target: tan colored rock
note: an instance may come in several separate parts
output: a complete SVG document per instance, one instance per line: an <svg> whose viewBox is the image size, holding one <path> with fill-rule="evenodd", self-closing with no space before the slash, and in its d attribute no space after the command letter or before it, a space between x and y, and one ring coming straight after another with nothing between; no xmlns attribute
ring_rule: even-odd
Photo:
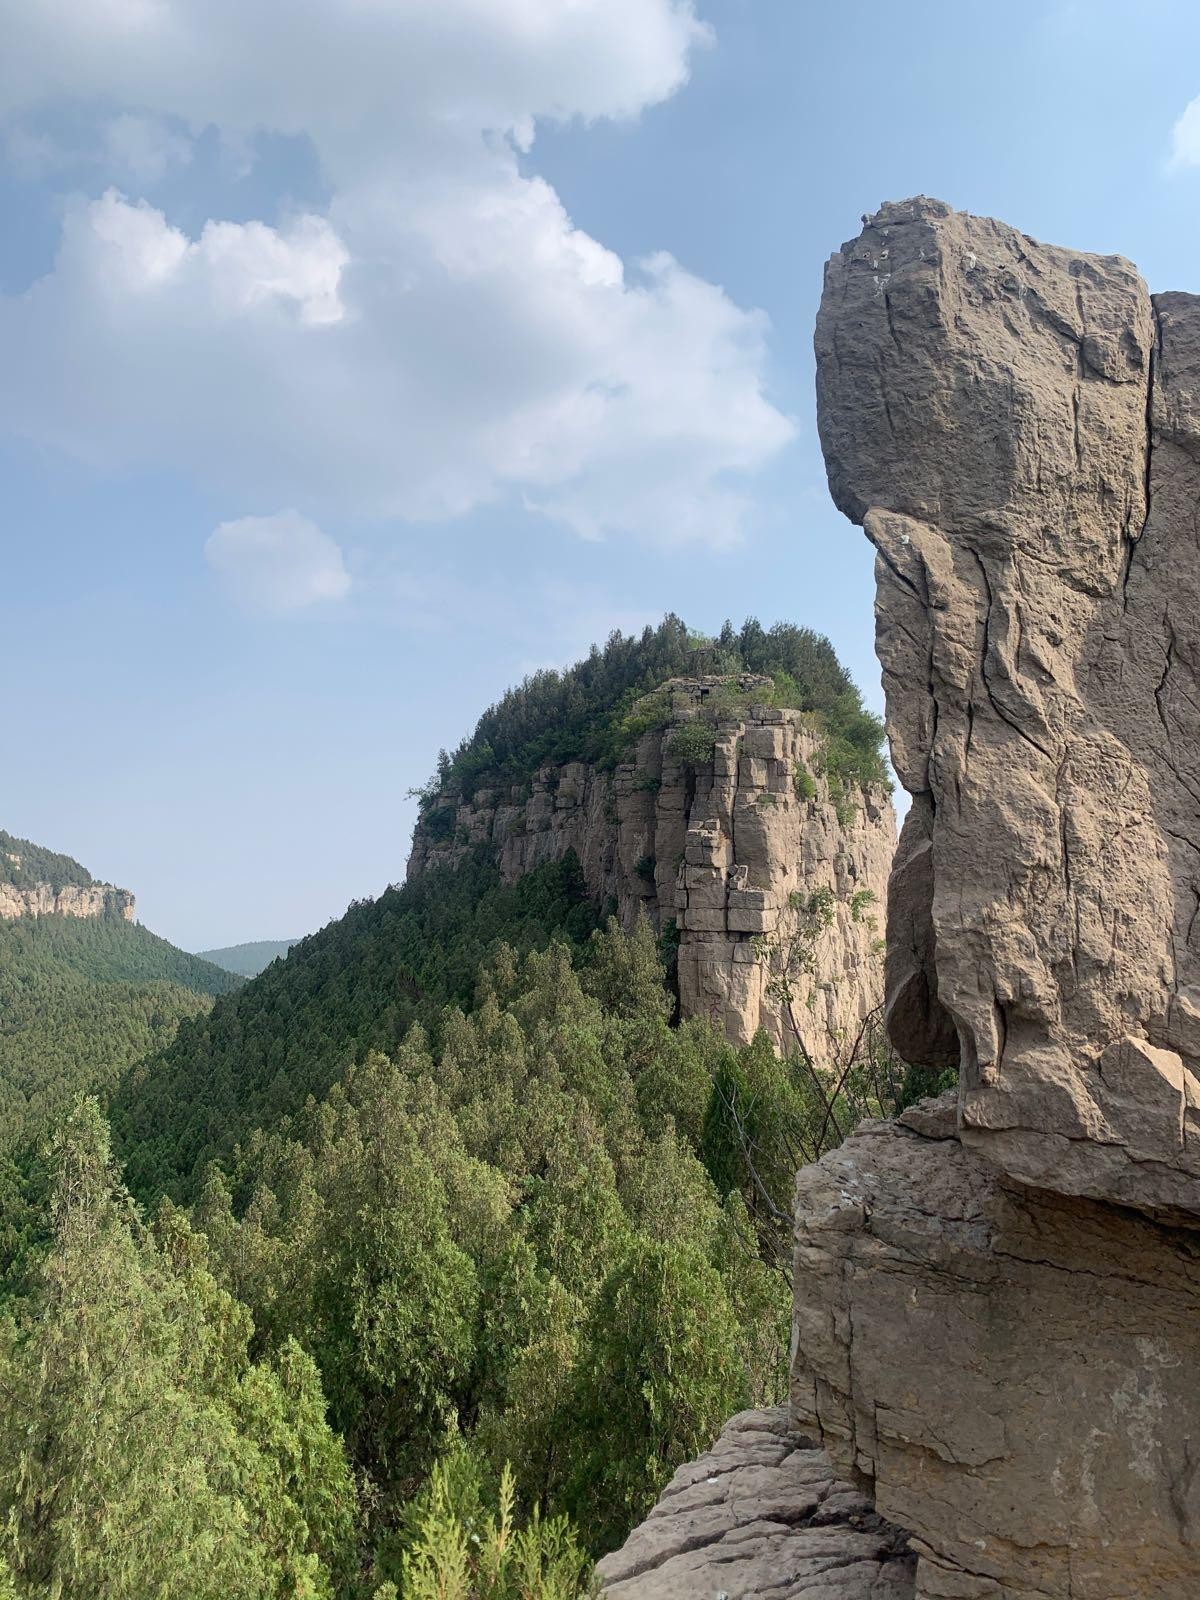
<svg viewBox="0 0 1200 1600"><path fill-rule="evenodd" d="M877 631L896 772L914 797L892 880L888 1002L893 1041L908 1058L941 1062L949 1052L951 1023L960 1047L962 1139L1028 1184L1170 1212L1200 1211L1200 1144L1192 1128L1200 1053L1200 577L1194 528L1200 485L1200 306L1191 296L1151 298L1129 262L1045 246L1005 226L923 199L885 207L829 263L817 333L819 422L833 496L876 545Z"/></svg>
<svg viewBox="0 0 1200 1600"><path fill-rule="evenodd" d="M730 1420L712 1451L678 1470L656 1507L620 1549L597 1565L603 1593L610 1600L737 1600L761 1595L780 1600L912 1600L915 1557L906 1549L904 1536L883 1522L861 1494L836 1478L824 1454L790 1428L784 1411L743 1412Z"/></svg>
<svg viewBox="0 0 1200 1600"><path fill-rule="evenodd" d="M800 712L751 705L748 715L718 726L712 760L686 770L669 754L672 727L696 714L719 679L677 679L671 687L676 716L670 726L643 735L634 760L609 773L576 762L537 773L527 798L481 789L469 803L457 804L454 837L437 842L418 826L408 870L413 877L435 864L458 862L474 844L492 843L506 883L575 850L591 894L600 902L614 901L625 928L644 913L659 931L673 918L679 931L678 972L682 1015L711 1017L740 1045L764 1028L777 1044L792 1043L790 1025L770 991L770 977L756 941L780 939L796 915L789 898L829 889L835 898L835 924L820 941L811 985L815 1005L803 1008L806 1046L817 1062L831 1062L843 1037L852 1037L882 998L882 959L879 951L888 869L896 840L890 797L880 789L855 790L841 819L820 770L820 742ZM813 780L814 795L807 799L796 789L795 772L801 765Z"/></svg>
<svg viewBox="0 0 1200 1600"><path fill-rule="evenodd" d="M135 897L129 891L106 884L80 885L66 885L56 890L51 883L40 883L26 888L18 888L8 884L0 884L0 920L13 920L22 916L61 915L80 918L97 918L105 916L118 916L129 922L135 919Z"/></svg>
<svg viewBox="0 0 1200 1600"><path fill-rule="evenodd" d="M1200 1366L1200 1238L1103 1203L1021 1189L958 1140L953 1098L907 1113L898 1124L868 1124L839 1149L800 1173L797 1182L793 1421L821 1439L837 1470L872 1488L878 1513L909 1530L921 1555L916 1594L924 1600L1176 1600L1200 1594L1200 1407L1194 1378Z"/></svg>

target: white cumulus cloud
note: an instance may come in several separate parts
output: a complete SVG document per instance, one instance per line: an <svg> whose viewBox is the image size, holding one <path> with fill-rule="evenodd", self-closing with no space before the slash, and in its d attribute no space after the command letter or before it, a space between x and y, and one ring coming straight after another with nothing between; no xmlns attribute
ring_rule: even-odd
<svg viewBox="0 0 1200 1600"><path fill-rule="evenodd" d="M339 545L313 522L291 509L267 516L251 516L220 523L205 544L205 558L231 596L243 609L253 612L275 614L297 611L320 603L342 599L348 594L351 583Z"/></svg>
<svg viewBox="0 0 1200 1600"><path fill-rule="evenodd" d="M766 322L665 254L627 263L573 223L554 188L528 169L539 119L630 118L679 90L708 32L686 0L296 0L282 29L273 10L229 0L0 0L0 120L14 137L61 101L123 108L126 173L156 129L217 129L228 142L248 146L264 128L309 139L332 196L323 214L237 222L214 218L190 233L137 197L134 182L68 205L56 265L23 294L0 298L0 347L7 353L0 426L105 465L173 464L228 493L302 507L320 518L444 519L507 496L591 539L620 533L665 542L728 542L739 535L752 474L793 435L766 392Z"/></svg>

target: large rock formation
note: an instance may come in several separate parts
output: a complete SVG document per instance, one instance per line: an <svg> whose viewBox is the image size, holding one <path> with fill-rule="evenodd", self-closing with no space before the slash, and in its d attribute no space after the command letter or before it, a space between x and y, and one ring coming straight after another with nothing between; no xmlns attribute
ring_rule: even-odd
<svg viewBox="0 0 1200 1600"><path fill-rule="evenodd" d="M742 1600L751 1596L787 1600L912 1600L915 1558L902 1535L883 1521L860 1492L836 1478L824 1454L791 1428L783 1410L740 1413L729 1422L712 1451L679 1469L656 1507L619 1550L600 1561L598 1571L607 1600Z"/></svg>
<svg viewBox="0 0 1200 1600"><path fill-rule="evenodd" d="M135 897L131 892L105 884L80 885L68 884L57 887L49 883L39 883L23 887L0 883L0 920L14 920L23 916L62 915L81 918L119 917L132 922L135 916Z"/></svg>
<svg viewBox="0 0 1200 1600"><path fill-rule="evenodd" d="M1200 550L1200 302L1178 294L1152 300L1129 263L1044 246L1000 224L923 200L884 207L829 264L817 333L819 420L834 498L877 547L877 630L895 767L912 797L889 889L888 1016L894 1042L911 1060L960 1066L955 1098L866 1130L798 1178L793 1414L917 1541L917 1595L935 1600L1180 1600L1200 1592L1200 1120Z"/></svg>
<svg viewBox="0 0 1200 1600"><path fill-rule="evenodd" d="M1193 1210L1200 1176L1200 916L1200 572L1195 518L1200 478L1200 303L1183 295L1152 299L1128 262L1044 246L1001 224L922 200L884 207L829 264L817 333L819 420L834 498L877 547L877 631L896 771L914 797L893 882L889 998L894 1040L912 1059L961 1052L963 1138L1017 1178L1054 1189L1161 1209Z"/></svg>
<svg viewBox="0 0 1200 1600"><path fill-rule="evenodd" d="M772 954L782 954L813 893L831 891L833 924L816 942L814 970L803 981L817 1003L797 1006L806 1046L817 1061L828 1061L837 1039L853 1034L882 997L881 927L888 871L894 847L896 822L885 791L855 784L842 791L822 775L822 740L803 713L755 705L717 722L713 752L692 764L675 755L677 730L706 713L708 700L730 686L724 678L675 679L668 723L641 736L634 759L609 772L577 762L538 771L528 789L478 790L472 798L444 795L430 810L453 820L440 839L426 823L417 827L408 871L411 878L440 863L455 863L475 845L491 844L506 882L575 851L596 901L612 904L626 929L643 913L660 932L673 919L679 934L678 975L682 1015L710 1015L740 1045L764 1028L778 1045L792 1040L773 974ZM745 678L736 685L744 698L769 681Z"/></svg>

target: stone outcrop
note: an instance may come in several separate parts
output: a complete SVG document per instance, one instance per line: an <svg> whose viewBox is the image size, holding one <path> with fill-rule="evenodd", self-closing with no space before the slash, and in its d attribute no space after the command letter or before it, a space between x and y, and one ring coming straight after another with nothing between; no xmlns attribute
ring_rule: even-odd
<svg viewBox="0 0 1200 1600"><path fill-rule="evenodd" d="M958 1139L954 1098L907 1113L899 1124L865 1124L845 1145L798 1175L793 1419L828 1448L835 1468L872 1492L877 1512L909 1530L920 1559L917 1593L924 1600L1178 1600L1200 1593L1200 1415L1195 1391L1200 1359L1200 1238L1101 1202L1021 1188Z"/></svg>
<svg viewBox="0 0 1200 1600"><path fill-rule="evenodd" d="M0 882L0 920L14 920L23 916L62 915L81 918L95 918L117 916L132 922L135 916L135 896L130 892L104 883L87 886L68 884L56 889L51 883L39 883L20 888Z"/></svg>
<svg viewBox="0 0 1200 1600"><path fill-rule="evenodd" d="M712 1451L679 1469L657 1506L620 1549L599 1562L598 1572L607 1600L740 1600L753 1595L783 1600L912 1600L915 1557L907 1548L905 1537L883 1521L860 1492L836 1478L825 1455L790 1427L784 1410L739 1413L729 1422Z"/></svg>
<svg viewBox="0 0 1200 1600"><path fill-rule="evenodd" d="M1153 301L1129 262L1045 246L1003 225L920 200L885 207L829 263L817 333L819 423L837 504L868 533L877 550L877 633L896 771L914 796L893 881L888 990L894 1043L914 1060L960 1055L962 1139L1029 1184L1171 1212L1200 1207L1200 617L1196 510L1200 487L1200 300L1175 293Z"/></svg>
<svg viewBox="0 0 1200 1600"><path fill-rule="evenodd" d="M959 1066L958 1093L861 1131L797 1179L792 1416L914 1541L919 1600L1185 1600L1200 1588L1200 1082L1200 549L1200 301L1180 294L1151 298L1128 262L1046 247L1001 224L921 200L886 206L829 263L817 333L819 419L833 496L876 546L877 631L895 768L912 795L888 891L887 1016L894 1043L911 1061Z"/></svg>
<svg viewBox="0 0 1200 1600"><path fill-rule="evenodd" d="M795 925L800 904L822 889L832 891L834 922L816 944L816 968L805 982L817 1004L801 1008L806 1046L817 1061L828 1059L831 1038L853 1033L882 997L881 924L896 823L885 791L852 785L843 794L821 774L822 741L802 713L754 705L717 723L713 753L693 765L672 754L675 731L706 712L709 699L728 685L723 678L695 678L672 682L670 721L640 738L634 759L609 772L578 762L539 770L529 787L439 797L432 811L454 815L443 839L419 823L408 868L410 879L439 863L455 863L476 845L492 845L506 883L574 850L595 900L612 905L626 929L643 913L660 933L672 919L678 931L678 981L683 1016L710 1015L736 1043L748 1043L761 1027L779 1044L789 1032L764 945L781 952ZM751 698L757 680L746 678L736 686Z"/></svg>

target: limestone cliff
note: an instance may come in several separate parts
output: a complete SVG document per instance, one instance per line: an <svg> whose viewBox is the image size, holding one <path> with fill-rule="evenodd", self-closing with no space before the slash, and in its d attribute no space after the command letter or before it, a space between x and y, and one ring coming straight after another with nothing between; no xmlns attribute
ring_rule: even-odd
<svg viewBox="0 0 1200 1600"><path fill-rule="evenodd" d="M21 887L0 882L0 920L13 920L22 916L62 915L81 918L96 918L116 915L131 923L135 916L135 897L131 892L106 884L94 883L90 885L65 884L57 888L47 881Z"/></svg>
<svg viewBox="0 0 1200 1600"><path fill-rule="evenodd" d="M660 933L675 923L681 1014L711 1016L736 1043L747 1043L761 1027L779 1044L792 1032L771 973L786 947L799 910L819 891L830 891L833 923L817 942L815 968L803 986L815 1003L795 1007L806 1047L817 1061L830 1058L832 1037L854 1032L882 997L881 922L896 826L890 800L880 787L844 786L823 774L822 739L804 713L751 704L735 717L716 718L708 748L689 759L679 730L703 721L727 679L700 677L672 680L666 724L642 735L633 759L609 771L576 762L538 771L528 789L478 790L471 799L445 794L429 810L453 813L453 827L443 839L419 822L408 867L410 878L439 863L455 863L474 845L492 846L506 882L574 850L594 898L612 905L626 928L644 913ZM736 686L751 697L757 680L745 676Z"/></svg>
<svg viewBox="0 0 1200 1600"><path fill-rule="evenodd" d="M919 1555L917 1600L1181 1600L1200 1593L1200 1476L1197 1472L1195 1375L1200 1361L1200 1240L1106 1203L1018 1187L957 1137L954 1099L912 1109L896 1123L864 1124L842 1147L799 1173L796 1204L793 1424L824 1443L836 1470L872 1492L877 1513L910 1531Z"/></svg>
<svg viewBox="0 0 1200 1600"><path fill-rule="evenodd" d="M97 881L78 861L0 829L0 920L14 920L23 916L62 915L81 918L118 916L129 922L134 920L135 897L127 891Z"/></svg>

